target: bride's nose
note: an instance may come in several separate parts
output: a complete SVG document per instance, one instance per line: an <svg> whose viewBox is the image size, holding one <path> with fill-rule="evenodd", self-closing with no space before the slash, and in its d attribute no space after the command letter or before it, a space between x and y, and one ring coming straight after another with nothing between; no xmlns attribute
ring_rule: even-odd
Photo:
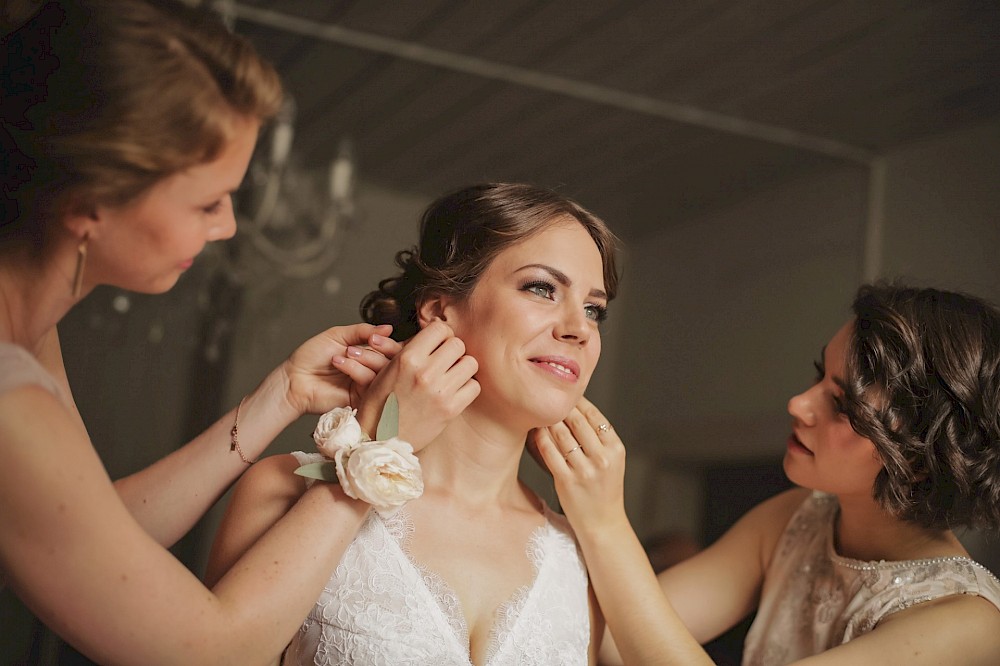
<svg viewBox="0 0 1000 666"><path fill-rule="evenodd" d="M564 305L554 329L555 336L564 342L576 342L581 345L586 344L592 334L592 326L585 313L584 309L575 305Z"/></svg>

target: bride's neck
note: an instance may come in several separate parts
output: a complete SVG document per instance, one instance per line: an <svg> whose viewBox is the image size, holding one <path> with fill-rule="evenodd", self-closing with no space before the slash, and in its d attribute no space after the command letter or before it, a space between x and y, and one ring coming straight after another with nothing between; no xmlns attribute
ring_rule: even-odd
<svg viewBox="0 0 1000 666"><path fill-rule="evenodd" d="M519 493L517 473L527 433L513 431L494 421L478 418L468 411L448 425L435 441L420 453L421 464L425 485L439 492L456 495L471 501L493 501L508 493Z"/></svg>

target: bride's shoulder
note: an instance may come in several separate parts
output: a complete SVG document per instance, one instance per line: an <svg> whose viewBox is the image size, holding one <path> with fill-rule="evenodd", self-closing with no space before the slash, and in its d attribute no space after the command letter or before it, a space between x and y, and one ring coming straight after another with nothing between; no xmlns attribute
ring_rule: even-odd
<svg viewBox="0 0 1000 666"><path fill-rule="evenodd" d="M210 587L214 586L236 562L256 541L285 515L305 491L304 478L293 474L299 463L290 453L261 458L245 471L235 486L214 540L203 580Z"/></svg>

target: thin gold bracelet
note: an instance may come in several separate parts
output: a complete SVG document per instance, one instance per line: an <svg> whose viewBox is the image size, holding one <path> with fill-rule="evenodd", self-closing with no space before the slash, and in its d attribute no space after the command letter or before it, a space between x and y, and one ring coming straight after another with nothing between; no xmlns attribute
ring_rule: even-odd
<svg viewBox="0 0 1000 666"><path fill-rule="evenodd" d="M247 396L244 396L241 400L237 407L233 425L230 432L231 438L231 445L230 450L237 452L243 462L249 465L255 462L247 458L241 448L238 439L239 432L238 429L238 422L240 410L244 401Z"/></svg>

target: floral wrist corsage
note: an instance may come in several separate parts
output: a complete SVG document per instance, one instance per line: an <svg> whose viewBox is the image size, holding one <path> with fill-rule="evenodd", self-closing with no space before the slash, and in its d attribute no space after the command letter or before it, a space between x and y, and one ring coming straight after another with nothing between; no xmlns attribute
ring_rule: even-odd
<svg viewBox="0 0 1000 666"><path fill-rule="evenodd" d="M319 453L312 456L318 460L301 466L294 473L304 477L339 483L347 496L368 502L381 516L388 517L409 500L419 497L424 492L420 464L409 443L398 438L398 408L394 394L390 394L378 425L377 439L373 441L364 434L356 417L356 410L344 407L336 408L321 416L313 435Z"/></svg>

